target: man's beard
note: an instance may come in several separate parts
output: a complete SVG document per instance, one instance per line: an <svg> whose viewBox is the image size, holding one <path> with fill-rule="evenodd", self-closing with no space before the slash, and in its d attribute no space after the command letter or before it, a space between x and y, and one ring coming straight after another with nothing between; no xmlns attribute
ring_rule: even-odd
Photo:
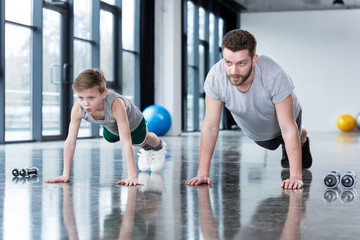
<svg viewBox="0 0 360 240"><path fill-rule="evenodd" d="M246 75L234 75L232 74L228 75L229 80L232 85L236 86L240 86L244 84L248 79L250 76L251 75L253 66L251 64L251 67ZM240 82L236 83L231 80L232 77L234 77L242 79Z"/></svg>

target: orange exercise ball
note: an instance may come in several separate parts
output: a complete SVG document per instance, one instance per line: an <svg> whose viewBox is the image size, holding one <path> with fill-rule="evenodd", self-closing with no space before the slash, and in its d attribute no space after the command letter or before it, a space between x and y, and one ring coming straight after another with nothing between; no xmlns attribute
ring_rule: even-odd
<svg viewBox="0 0 360 240"><path fill-rule="evenodd" d="M356 121L351 115L345 114L339 117L337 121L337 125L340 130L346 132L350 131L354 129L356 125Z"/></svg>

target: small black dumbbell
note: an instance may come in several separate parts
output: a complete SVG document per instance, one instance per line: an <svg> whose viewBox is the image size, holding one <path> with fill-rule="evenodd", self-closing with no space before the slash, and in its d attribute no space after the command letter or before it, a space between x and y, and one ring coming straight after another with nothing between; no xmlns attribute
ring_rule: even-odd
<svg viewBox="0 0 360 240"><path fill-rule="evenodd" d="M16 177L20 175L20 176L25 177L33 176L37 176L38 172L38 168L34 167L30 167L30 168L17 169L16 168L12 170L12 175Z"/></svg>
<svg viewBox="0 0 360 240"><path fill-rule="evenodd" d="M20 174L22 177L35 176L38 174L38 168L34 167L30 167L32 168L25 168L20 171Z"/></svg>
<svg viewBox="0 0 360 240"><path fill-rule="evenodd" d="M348 171L342 176L340 181L342 186L347 189L350 189L354 187L357 181L357 176L355 172L350 170L351 171Z"/></svg>
<svg viewBox="0 0 360 240"><path fill-rule="evenodd" d="M332 171L331 171L326 175L324 177L324 183L326 187L331 188L336 188L337 186L340 182L340 173L334 170Z"/></svg>
<svg viewBox="0 0 360 240"><path fill-rule="evenodd" d="M12 170L12 175L16 177L20 175L20 171L22 170L16 168Z"/></svg>

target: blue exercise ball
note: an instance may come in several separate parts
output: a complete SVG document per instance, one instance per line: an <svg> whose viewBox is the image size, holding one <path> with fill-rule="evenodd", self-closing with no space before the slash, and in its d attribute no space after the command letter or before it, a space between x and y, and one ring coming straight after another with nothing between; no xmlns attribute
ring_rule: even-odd
<svg viewBox="0 0 360 240"><path fill-rule="evenodd" d="M159 136L165 135L167 133L171 126L171 117L168 111L163 107L156 105L151 105L149 106L143 110L143 114L145 119L147 122L147 127L149 132L152 132Z"/></svg>

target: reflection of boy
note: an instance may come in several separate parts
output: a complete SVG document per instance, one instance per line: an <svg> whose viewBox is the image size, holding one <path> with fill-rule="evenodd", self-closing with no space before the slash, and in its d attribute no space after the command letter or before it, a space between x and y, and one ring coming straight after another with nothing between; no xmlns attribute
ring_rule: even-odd
<svg viewBox="0 0 360 240"><path fill-rule="evenodd" d="M162 197L165 191L165 186L163 176L159 173L152 172L150 176L148 172L140 172L138 178L145 185L140 188L134 187L128 187L126 207L125 211L118 206L121 206L119 196L112 196L113 204L111 213L105 217L104 224L104 239L144 239L148 238L151 239L155 238L156 228L158 226L157 221L159 207L162 200Z"/></svg>
<svg viewBox="0 0 360 240"><path fill-rule="evenodd" d="M118 142L121 138L121 144L127 164L128 170L128 178L117 182L116 184L133 185L143 185L138 181L136 171L135 160L132 145L140 147L138 166L140 171L146 171L150 169L154 172L159 171L163 168L165 159L166 149L166 143L161 140L153 133L147 131L146 123L140 110L126 98L114 92L109 92L106 88L106 80L102 71L95 69L89 69L82 72L74 81L73 88L78 97L78 101L74 104L71 114L71 120L68 135L64 145L64 164L63 175L59 177L45 181L46 183L63 182L70 182L70 169L75 150L77 137L80 125L82 119L94 123L104 126L103 134L105 139L110 142Z"/></svg>

